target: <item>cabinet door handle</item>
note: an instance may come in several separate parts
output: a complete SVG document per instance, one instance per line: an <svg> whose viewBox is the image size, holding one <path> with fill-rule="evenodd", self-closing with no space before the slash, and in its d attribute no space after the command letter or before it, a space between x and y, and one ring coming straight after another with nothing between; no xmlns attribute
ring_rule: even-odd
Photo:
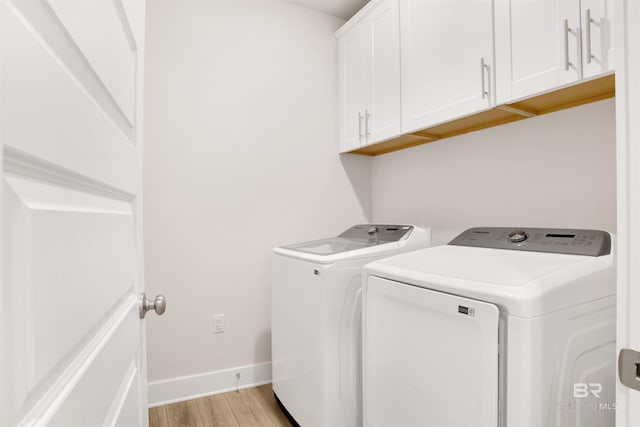
<svg viewBox="0 0 640 427"><path fill-rule="evenodd" d="M365 109L365 135L368 143L368 139L370 135L369 128L369 122L370 114L367 109L366 111Z"/></svg>
<svg viewBox="0 0 640 427"><path fill-rule="evenodd" d="M489 75L489 68L487 64L485 64L484 58L481 58L481 98L484 99L489 96L489 93L487 89L486 91L485 80L485 70L487 71L487 75Z"/></svg>
<svg viewBox="0 0 640 427"><path fill-rule="evenodd" d="M585 32L586 54L586 62L587 64L591 63L593 56L591 52L591 23L594 22L591 18L591 13L590 9L586 9L585 28Z"/></svg>
<svg viewBox="0 0 640 427"><path fill-rule="evenodd" d="M362 123L363 117L362 113L359 112L358 115L358 125L359 139L361 143L362 141L363 136L362 131Z"/></svg>
<svg viewBox="0 0 640 427"><path fill-rule="evenodd" d="M571 65L573 65L569 60L569 35L572 31L569 27L568 23L568 19L565 19L564 22L564 55L565 53L564 70L568 71Z"/></svg>

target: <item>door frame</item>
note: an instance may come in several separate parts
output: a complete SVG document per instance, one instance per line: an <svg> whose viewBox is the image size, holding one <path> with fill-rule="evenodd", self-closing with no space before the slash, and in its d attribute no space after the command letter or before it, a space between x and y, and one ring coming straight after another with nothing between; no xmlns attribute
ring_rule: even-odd
<svg viewBox="0 0 640 427"><path fill-rule="evenodd" d="M616 87L616 139L617 161L617 352L624 348L640 349L640 262L634 261L640 258L640 166L640 122L636 119L640 111L640 60L640 27L634 24L640 20L640 3L635 0L618 0L615 5ZM617 377L616 404L616 425L620 427L632 427L640 424L640 393L621 384Z"/></svg>

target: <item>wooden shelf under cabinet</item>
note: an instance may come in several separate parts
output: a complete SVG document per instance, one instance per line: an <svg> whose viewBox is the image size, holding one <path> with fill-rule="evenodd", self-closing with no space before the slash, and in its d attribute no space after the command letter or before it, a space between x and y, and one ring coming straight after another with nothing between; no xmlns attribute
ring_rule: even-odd
<svg viewBox="0 0 640 427"><path fill-rule="evenodd" d="M537 116L613 97L615 96L615 74L610 74L605 76L583 82L512 103L498 106L493 109L441 124L409 134L402 135L396 138L354 150L349 153L375 156L475 131Z"/></svg>

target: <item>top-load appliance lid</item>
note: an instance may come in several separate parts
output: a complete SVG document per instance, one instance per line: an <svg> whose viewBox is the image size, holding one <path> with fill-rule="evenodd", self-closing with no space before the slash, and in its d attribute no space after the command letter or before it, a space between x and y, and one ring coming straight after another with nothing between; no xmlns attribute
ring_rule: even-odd
<svg viewBox="0 0 640 427"><path fill-rule="evenodd" d="M376 276L408 284L493 303L509 314L527 318L547 313L580 303L615 295L615 269L611 248L611 236L604 231L559 229L521 228L472 228L462 233L447 245L424 249L379 260L365 266L363 274Z"/></svg>
<svg viewBox="0 0 640 427"><path fill-rule="evenodd" d="M284 246L274 249L275 253L292 256L318 262L334 262L340 260L367 257L378 253L395 249L399 247L399 242L406 241L414 230L413 225L379 224L360 224L352 227L335 237ZM425 243L419 247L426 247Z"/></svg>
<svg viewBox="0 0 640 427"><path fill-rule="evenodd" d="M399 241L413 229L414 226L404 225L359 224L348 229L336 237L286 246L282 248L319 255L328 255L351 251L368 247L387 243Z"/></svg>

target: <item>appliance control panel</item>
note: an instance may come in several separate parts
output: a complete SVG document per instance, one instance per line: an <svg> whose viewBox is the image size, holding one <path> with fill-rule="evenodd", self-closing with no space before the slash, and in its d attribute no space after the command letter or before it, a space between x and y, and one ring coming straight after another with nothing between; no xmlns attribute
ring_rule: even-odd
<svg viewBox="0 0 640 427"><path fill-rule="evenodd" d="M528 228L484 227L470 228L452 240L448 245L467 246L514 250L592 256L596 257L611 254L611 237L608 232L596 230Z"/></svg>
<svg viewBox="0 0 640 427"><path fill-rule="evenodd" d="M373 240L380 243L384 243L393 242L401 240L411 232L414 226L406 225L372 224L359 224L350 228L338 236L344 238L366 240Z"/></svg>

